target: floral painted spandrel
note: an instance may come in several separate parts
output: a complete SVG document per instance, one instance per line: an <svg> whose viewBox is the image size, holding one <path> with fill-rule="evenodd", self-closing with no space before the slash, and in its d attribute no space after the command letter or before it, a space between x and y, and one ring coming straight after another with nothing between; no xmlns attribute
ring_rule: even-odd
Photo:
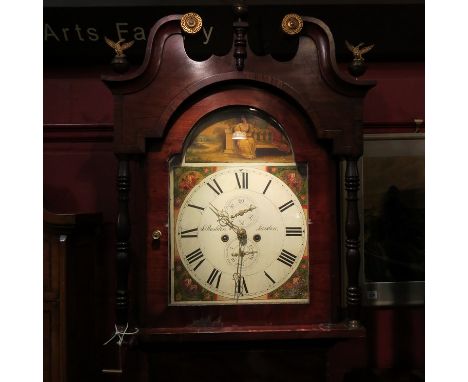
<svg viewBox="0 0 468 382"><path fill-rule="evenodd" d="M309 299L309 261L308 256L304 255L299 266L287 282L273 292L268 294L268 299Z"/></svg>
<svg viewBox="0 0 468 382"><path fill-rule="evenodd" d="M267 167L266 170L280 179L294 192L301 203L302 207L307 210L308 202L308 190L307 169L307 165L303 163L299 163L295 166L275 166Z"/></svg>
<svg viewBox="0 0 468 382"><path fill-rule="evenodd" d="M217 298L215 294L207 290L198 284L190 275L185 268L181 261L179 256L177 256L174 266L174 299L176 302L193 301L213 301Z"/></svg>
<svg viewBox="0 0 468 382"><path fill-rule="evenodd" d="M211 174L216 171L216 167L176 167L174 170L174 208L178 210L187 196L190 192L198 183Z"/></svg>

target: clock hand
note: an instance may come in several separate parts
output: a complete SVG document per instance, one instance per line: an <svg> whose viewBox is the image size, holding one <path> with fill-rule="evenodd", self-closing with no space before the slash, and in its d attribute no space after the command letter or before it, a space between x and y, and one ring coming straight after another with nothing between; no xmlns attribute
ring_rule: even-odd
<svg viewBox="0 0 468 382"><path fill-rule="evenodd" d="M242 247L241 241L239 239L239 253L238 257L236 273L233 274L233 278L235 282L235 286L234 295L236 299L236 302L238 302L240 296L243 295L242 275L243 259L245 253L243 252Z"/></svg>
<svg viewBox="0 0 468 382"><path fill-rule="evenodd" d="M240 211L235 214L230 216L231 219L233 219L238 216L241 216L250 211L254 210L254 209L258 207L251 205L250 206L250 207L246 209L244 209Z"/></svg>
<svg viewBox="0 0 468 382"><path fill-rule="evenodd" d="M215 206L210 203L210 208L215 215L216 215L218 219L218 223L222 226L227 226L236 232L237 238L239 242L239 255L237 263L236 271L233 275L233 279L235 282L235 286L234 295L237 302L242 294L243 295L242 275L243 259L245 254L243 250L243 246L247 245L247 237L246 230L235 225L230 219L228 214L223 210L219 211Z"/></svg>
<svg viewBox="0 0 468 382"><path fill-rule="evenodd" d="M246 255L258 253L258 251L244 251L243 254L244 257ZM236 253L232 253L231 256L236 257L240 255Z"/></svg>
<svg viewBox="0 0 468 382"><path fill-rule="evenodd" d="M239 239L239 235L242 235L242 231L244 231L244 235L246 230L242 230L242 229L234 224L230 219L228 214L223 210L218 210L215 206L210 203L210 208L217 217L218 222L222 227L227 226L233 230L237 235Z"/></svg>
<svg viewBox="0 0 468 382"><path fill-rule="evenodd" d="M221 212L211 203L209 203L211 211L219 218L220 218L221 214Z"/></svg>
<svg viewBox="0 0 468 382"><path fill-rule="evenodd" d="M242 272L243 264L244 254L242 250L241 248L242 253L240 257L239 256L240 262L240 266L239 283L239 289L242 296L244 291L244 287L241 281L242 281Z"/></svg>

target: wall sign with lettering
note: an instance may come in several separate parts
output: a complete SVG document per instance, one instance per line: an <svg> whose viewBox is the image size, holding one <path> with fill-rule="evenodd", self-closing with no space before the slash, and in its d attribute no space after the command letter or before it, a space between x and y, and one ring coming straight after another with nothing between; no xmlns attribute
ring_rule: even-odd
<svg viewBox="0 0 468 382"><path fill-rule="evenodd" d="M227 54L232 46L232 12L230 6L182 7L118 7L44 8L43 40L44 44L44 64L96 64L109 63L114 53L105 45L104 36L116 41L123 38L127 41L134 40L135 44L126 53L131 63L137 65L142 62L149 33L155 22L165 16L176 13L198 12L203 20L203 32L189 38L185 45L189 56L196 60L204 60L213 54L220 56ZM305 16L311 16L323 20L330 28L335 38L337 59L341 61L350 61L350 55L344 43L345 40L357 43L363 41L375 43L378 48L373 50L368 57L370 61L381 60L389 61L402 60L424 60L424 5L362 5L358 7L341 5L249 6L248 46L258 55L270 54L283 60L289 60L295 53L295 44L291 44L292 39L281 33L281 21L284 15L292 12Z"/></svg>

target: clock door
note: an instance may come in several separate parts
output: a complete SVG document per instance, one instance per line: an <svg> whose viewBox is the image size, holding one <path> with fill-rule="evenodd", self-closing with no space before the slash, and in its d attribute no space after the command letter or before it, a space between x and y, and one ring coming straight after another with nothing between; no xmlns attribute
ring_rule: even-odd
<svg viewBox="0 0 468 382"><path fill-rule="evenodd" d="M154 325L161 323L186 326L210 317L212 321L222 320L223 325L250 324L263 325L267 316L271 324L297 324L301 322L328 322L333 320L332 300L339 289L331 275L337 272L337 249L335 180L337 164L317 141L310 127L311 123L294 105L272 92L254 88L222 89L205 97L184 111L171 127L162 145L151 145L147 158L147 255L140 286L142 293L147 297L142 314ZM151 233L158 229L163 233L156 246ZM239 130L245 139L232 139Z"/></svg>

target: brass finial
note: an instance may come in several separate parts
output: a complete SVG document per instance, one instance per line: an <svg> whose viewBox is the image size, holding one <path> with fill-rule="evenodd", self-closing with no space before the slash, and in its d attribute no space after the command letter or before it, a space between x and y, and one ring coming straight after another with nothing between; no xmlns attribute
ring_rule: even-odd
<svg viewBox="0 0 468 382"><path fill-rule="evenodd" d="M363 75L367 71L367 66L364 61L365 61L363 55L371 50L374 46L374 44L369 45L363 48L364 43L359 43L358 45L354 46L345 39L345 43L348 49L353 55L353 61L348 64L348 70L351 75L357 78Z"/></svg>
<svg viewBox="0 0 468 382"><path fill-rule="evenodd" d="M124 55L124 50L130 48L134 43L134 41L124 42L124 39L120 39L116 42L112 40L105 36L104 35L104 39L107 45L113 49L115 53L115 55L111 62L111 65L114 71L118 73L124 73L129 69L130 65L125 54Z"/></svg>
<svg viewBox="0 0 468 382"><path fill-rule="evenodd" d="M349 51L352 52L354 61L355 60L360 60L364 61L364 59L362 55L370 51L374 46L374 44L372 44L366 47L361 47L365 44L362 42L355 46L351 45L346 39L345 41L346 45Z"/></svg>
<svg viewBox="0 0 468 382"><path fill-rule="evenodd" d="M286 33L290 35L295 35L299 33L302 29L303 27L303 21L302 19L299 15L292 13L284 16L281 26L282 26L282 30Z"/></svg>
<svg viewBox="0 0 468 382"><path fill-rule="evenodd" d="M189 34L194 34L198 32L199 32L202 27L202 18L197 13L191 12L183 15L181 19L181 27L183 31Z"/></svg>
<svg viewBox="0 0 468 382"><path fill-rule="evenodd" d="M116 42L115 42L104 36L105 41L107 45L111 47L115 51L116 57L125 57L125 55L123 51L129 48L134 44L134 40L124 43L125 39L121 39Z"/></svg>

